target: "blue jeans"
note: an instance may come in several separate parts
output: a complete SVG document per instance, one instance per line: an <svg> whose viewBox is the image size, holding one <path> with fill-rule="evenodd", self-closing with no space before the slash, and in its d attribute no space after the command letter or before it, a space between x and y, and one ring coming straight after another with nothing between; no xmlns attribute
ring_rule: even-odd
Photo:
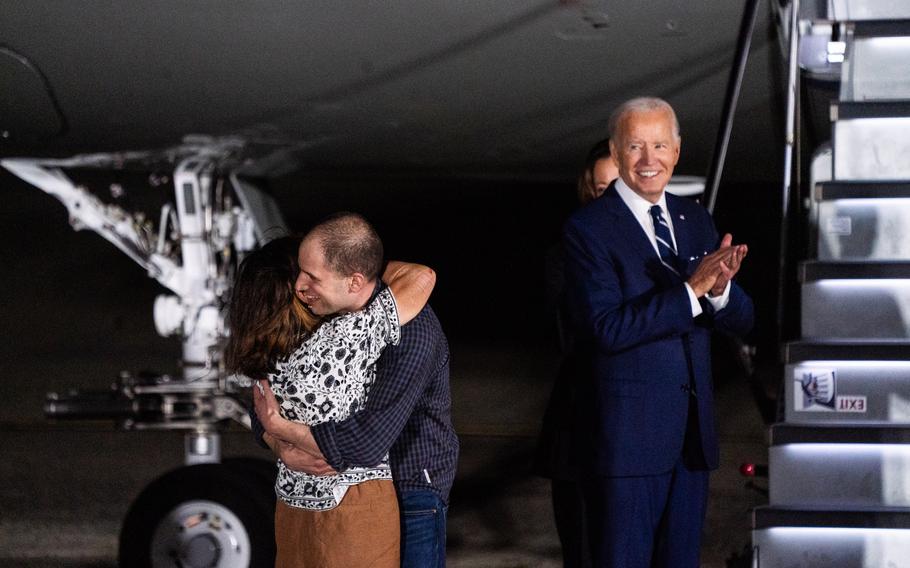
<svg viewBox="0 0 910 568"><path fill-rule="evenodd" d="M447 507L436 494L430 491L406 491L398 495L402 522L401 533L401 568L445 568L446 521Z"/></svg>

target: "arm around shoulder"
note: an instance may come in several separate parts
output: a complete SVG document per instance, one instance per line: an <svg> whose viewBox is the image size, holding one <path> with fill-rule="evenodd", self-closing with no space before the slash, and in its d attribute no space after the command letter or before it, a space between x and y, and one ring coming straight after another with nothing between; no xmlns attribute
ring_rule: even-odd
<svg viewBox="0 0 910 568"><path fill-rule="evenodd" d="M431 268L422 265L397 261L390 261L381 279L389 286L395 299L399 313L400 324L404 325L417 316L427 303L436 282L436 274Z"/></svg>

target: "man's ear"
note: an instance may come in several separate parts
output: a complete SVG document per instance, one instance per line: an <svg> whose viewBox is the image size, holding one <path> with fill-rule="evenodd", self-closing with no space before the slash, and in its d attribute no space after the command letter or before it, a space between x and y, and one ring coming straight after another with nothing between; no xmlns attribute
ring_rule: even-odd
<svg viewBox="0 0 910 568"><path fill-rule="evenodd" d="M350 279L349 288L349 292L355 294L360 292L367 281L365 277L362 273L356 272L351 275Z"/></svg>

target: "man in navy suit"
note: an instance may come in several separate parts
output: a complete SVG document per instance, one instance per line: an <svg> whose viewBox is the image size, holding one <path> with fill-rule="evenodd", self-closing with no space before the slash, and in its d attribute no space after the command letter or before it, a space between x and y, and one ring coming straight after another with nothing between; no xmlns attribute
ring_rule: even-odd
<svg viewBox="0 0 910 568"><path fill-rule="evenodd" d="M750 330L753 319L752 301L733 280L747 252L746 245L733 245L729 233L720 240L709 214L699 203L664 193L680 154L679 126L672 106L659 98L640 98L623 103L610 118L611 152L619 164L620 176L601 197L574 213L565 226L567 298L582 357L590 365L580 388L578 464L582 474L594 565L613 568L699 567L701 531L706 509L709 471L718 467L718 448L715 430L709 342L712 329L741 336Z"/></svg>

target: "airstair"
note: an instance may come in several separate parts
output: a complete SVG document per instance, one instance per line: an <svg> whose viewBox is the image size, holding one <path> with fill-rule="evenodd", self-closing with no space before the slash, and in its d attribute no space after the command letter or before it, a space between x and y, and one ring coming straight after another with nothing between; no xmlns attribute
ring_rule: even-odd
<svg viewBox="0 0 910 568"><path fill-rule="evenodd" d="M781 13L798 69L791 77L790 102L804 126L819 115L827 123L812 129L817 140L801 145L814 155L806 175L811 259L798 264L801 340L784 345L784 420L771 427L769 457L769 505L753 511L753 566L759 568L910 568L910 0L821 0L810 3L791 2Z"/></svg>

